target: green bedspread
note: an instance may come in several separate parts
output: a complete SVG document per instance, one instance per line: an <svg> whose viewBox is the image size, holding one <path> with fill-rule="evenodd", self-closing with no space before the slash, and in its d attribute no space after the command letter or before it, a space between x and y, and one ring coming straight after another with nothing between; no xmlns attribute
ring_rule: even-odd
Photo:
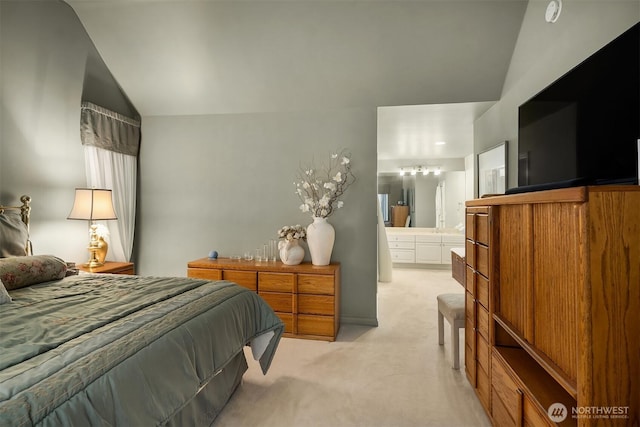
<svg viewBox="0 0 640 427"><path fill-rule="evenodd" d="M274 331L260 359L262 369L266 374L283 331L283 325L267 304L253 292L228 282L211 282L197 279L107 275L80 275L11 292L13 302L0 306L0 425L76 425L87 422L97 425L162 425L183 407L249 343L258 336Z"/></svg>

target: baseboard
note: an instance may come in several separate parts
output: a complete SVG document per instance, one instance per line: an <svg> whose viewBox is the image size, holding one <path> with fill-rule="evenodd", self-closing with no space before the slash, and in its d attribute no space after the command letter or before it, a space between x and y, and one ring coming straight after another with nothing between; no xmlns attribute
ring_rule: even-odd
<svg viewBox="0 0 640 427"><path fill-rule="evenodd" d="M393 263L393 268L396 269L420 269L441 270L451 270L453 264L435 264L413 263Z"/></svg>
<svg viewBox="0 0 640 427"><path fill-rule="evenodd" d="M341 324L348 324L368 326L373 326L378 327L378 322L377 318L349 317L351 316L341 316L340 320Z"/></svg>

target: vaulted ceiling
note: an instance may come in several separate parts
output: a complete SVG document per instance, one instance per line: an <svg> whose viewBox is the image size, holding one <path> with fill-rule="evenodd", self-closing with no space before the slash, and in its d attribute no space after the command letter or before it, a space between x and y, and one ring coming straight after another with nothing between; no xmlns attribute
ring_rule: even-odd
<svg viewBox="0 0 640 427"><path fill-rule="evenodd" d="M227 1L169 0L66 0L76 12L111 72L143 116L217 114L306 110L316 109L493 101L499 99L504 79L526 7L526 0L448 0L396 1L300 0L278 1L246 0Z"/></svg>

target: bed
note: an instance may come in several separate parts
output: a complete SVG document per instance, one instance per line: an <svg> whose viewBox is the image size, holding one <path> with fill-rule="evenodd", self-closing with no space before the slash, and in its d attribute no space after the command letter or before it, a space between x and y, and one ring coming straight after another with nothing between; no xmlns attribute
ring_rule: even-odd
<svg viewBox="0 0 640 427"><path fill-rule="evenodd" d="M148 426L159 425L193 426L210 425L234 392L247 368L244 347L249 344L252 355L266 375L285 327L269 306L256 294L231 282L172 277L152 277L98 274L68 275L66 262L54 256L26 254L31 250L27 235L19 255L3 254L0 260L0 291L4 291L0 303L0 424L13 426L104 425ZM0 217L6 216L8 208L0 206ZM0 219L0 227L7 227L7 217ZM0 240L2 250L8 248L7 242ZM0 239L12 233L0 231Z"/></svg>

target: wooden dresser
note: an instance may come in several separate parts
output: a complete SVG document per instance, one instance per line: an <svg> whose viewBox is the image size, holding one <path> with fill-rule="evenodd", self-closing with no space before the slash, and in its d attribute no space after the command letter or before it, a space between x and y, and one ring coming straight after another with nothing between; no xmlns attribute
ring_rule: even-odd
<svg viewBox="0 0 640 427"><path fill-rule="evenodd" d="M640 421L640 186L597 186L544 191L486 198L467 202L466 231L467 294L466 355L465 361L467 376L495 426L548 425L557 425L603 426L639 425Z"/></svg>
<svg viewBox="0 0 640 427"><path fill-rule="evenodd" d="M407 218L409 215L409 206L403 205L395 205L391 207L391 223L393 227L405 227Z"/></svg>
<svg viewBox="0 0 640 427"><path fill-rule="evenodd" d="M229 280L258 293L273 309L285 325L285 336L330 341L335 341L340 325L340 265L336 263L325 266L315 266L308 262L293 266L286 265L281 262L262 262L227 259L223 258L217 259L202 258L188 263L187 273L188 277L201 278L212 280Z"/></svg>

